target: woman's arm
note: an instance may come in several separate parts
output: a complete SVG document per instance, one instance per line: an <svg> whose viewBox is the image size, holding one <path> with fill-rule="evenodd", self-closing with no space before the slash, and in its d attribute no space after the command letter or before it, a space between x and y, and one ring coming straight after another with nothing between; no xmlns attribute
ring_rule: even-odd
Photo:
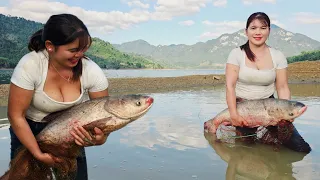
<svg viewBox="0 0 320 180"><path fill-rule="evenodd" d="M47 164L52 165L55 163L53 157L46 153L42 153L34 136L26 120L25 115L26 111L30 104L34 91L32 90L27 90L19 87L12 83L10 85L8 104L8 118L10 122L12 128L14 132L17 136L20 141L30 152L35 158Z"/></svg>
<svg viewBox="0 0 320 180"><path fill-rule="evenodd" d="M227 63L226 66L226 98L229 111L232 121L232 125L237 126L241 126L246 125L247 127L248 123L238 114L236 107L236 97L235 90L236 82L238 78L239 70L239 66Z"/></svg>
<svg viewBox="0 0 320 180"><path fill-rule="evenodd" d="M283 68L285 69L277 69L276 72L276 88L279 100L280 99L291 99L291 94L288 85L288 81L287 68Z"/></svg>
<svg viewBox="0 0 320 180"><path fill-rule="evenodd" d="M98 98L102 97L109 96L108 89L104 89L106 90L95 92L90 92L88 93L91 100L92 99Z"/></svg>

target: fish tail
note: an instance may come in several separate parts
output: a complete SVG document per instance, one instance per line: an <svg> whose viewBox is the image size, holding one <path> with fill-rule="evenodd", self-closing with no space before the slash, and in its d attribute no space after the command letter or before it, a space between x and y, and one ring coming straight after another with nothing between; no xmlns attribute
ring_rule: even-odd
<svg viewBox="0 0 320 180"><path fill-rule="evenodd" d="M0 180L10 180L39 179L51 179L52 177L52 172L49 166L46 165L35 159L34 157L26 148L22 147L20 151L16 154L15 158L11 160L9 169L4 175L0 177Z"/></svg>

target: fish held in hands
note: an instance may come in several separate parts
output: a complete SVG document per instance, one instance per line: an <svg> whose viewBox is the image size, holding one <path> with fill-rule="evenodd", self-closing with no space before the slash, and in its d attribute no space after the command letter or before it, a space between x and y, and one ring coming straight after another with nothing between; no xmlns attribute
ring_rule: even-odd
<svg viewBox="0 0 320 180"><path fill-rule="evenodd" d="M151 107L154 101L152 97L140 95L123 95L125 96L106 97L90 100L62 111L53 113L47 116L43 120L49 124L35 137L42 152L48 153L62 159L62 162L55 165L60 179L67 179L70 173L76 172L76 159L79 155L82 147L78 146L70 132L75 126L81 126L90 133L94 134L94 128L97 127L102 130L107 137L110 133L120 129L144 115ZM10 163L10 168L0 179L12 180L25 179L41 180L46 179L53 179L51 167L35 159L31 153L24 147L22 147L15 157Z"/></svg>
<svg viewBox="0 0 320 180"><path fill-rule="evenodd" d="M260 126L275 126L280 122L284 120L286 121L293 122L293 120L301 115L306 111L307 107L306 105L300 102L281 99L267 98L269 99L255 100L248 100L241 102L237 104L237 111L248 123L248 127L252 128ZM232 125L230 114L228 108L218 114L212 119L209 120L204 123L204 128L205 132L212 133L216 133L217 129L220 124L227 125Z"/></svg>

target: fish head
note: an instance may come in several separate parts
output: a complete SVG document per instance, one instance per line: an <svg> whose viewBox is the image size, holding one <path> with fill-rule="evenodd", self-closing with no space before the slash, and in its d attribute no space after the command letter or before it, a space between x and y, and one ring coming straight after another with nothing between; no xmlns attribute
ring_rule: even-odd
<svg viewBox="0 0 320 180"><path fill-rule="evenodd" d="M300 102L296 101L283 101L286 103L281 105L284 105L284 110L282 114L282 119L287 120L292 122L293 120L294 119L300 116L307 110L307 106L304 104Z"/></svg>
<svg viewBox="0 0 320 180"><path fill-rule="evenodd" d="M114 97L110 97L105 103L104 107L106 111L112 114L118 118L125 121L131 122L139 118L145 114L151 107L153 104L154 100L152 97L143 95L124 95L122 96Z"/></svg>
<svg viewBox="0 0 320 180"><path fill-rule="evenodd" d="M204 132L207 133L215 134L216 132L216 126L214 125L214 121L215 120L211 119L205 122L204 123Z"/></svg>

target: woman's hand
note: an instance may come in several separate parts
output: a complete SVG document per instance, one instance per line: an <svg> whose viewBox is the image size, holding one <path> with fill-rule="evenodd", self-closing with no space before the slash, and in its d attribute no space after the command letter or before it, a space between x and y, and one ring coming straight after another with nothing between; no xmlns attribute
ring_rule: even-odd
<svg viewBox="0 0 320 180"><path fill-rule="evenodd" d="M41 152L33 156L35 157L35 158L43 163L44 163L50 166L51 167L55 167L56 162L57 163L61 163L63 160L50 154L46 153L43 153Z"/></svg>
<svg viewBox="0 0 320 180"><path fill-rule="evenodd" d="M92 135L86 130L81 126L77 127L75 127L74 126L73 131L70 132L75 139L75 143L80 146L85 146L83 147L90 146L101 145L105 143L108 136L109 135L105 135L102 130L96 127L94 129L94 134Z"/></svg>
<svg viewBox="0 0 320 180"><path fill-rule="evenodd" d="M232 126L238 126L242 127L244 126L248 126L248 122L241 116L237 113L238 114L231 115L231 120Z"/></svg>

